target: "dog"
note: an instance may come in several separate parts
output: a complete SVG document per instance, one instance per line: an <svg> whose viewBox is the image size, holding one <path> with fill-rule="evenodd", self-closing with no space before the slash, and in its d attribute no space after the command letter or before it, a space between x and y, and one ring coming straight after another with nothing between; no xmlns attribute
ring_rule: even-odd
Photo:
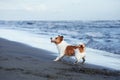
<svg viewBox="0 0 120 80"><path fill-rule="evenodd" d="M58 61L62 59L64 56L69 56L67 57L74 56L75 56L76 59L75 64L79 62L81 58L83 60L82 63L86 62L85 61L85 53L86 55L85 50L85 44L77 45L72 45L68 44L65 40L64 42L64 37L59 35L58 36L53 39L54 38L51 38L51 42L56 44L59 54L59 56L55 59L54 60L54 61Z"/></svg>

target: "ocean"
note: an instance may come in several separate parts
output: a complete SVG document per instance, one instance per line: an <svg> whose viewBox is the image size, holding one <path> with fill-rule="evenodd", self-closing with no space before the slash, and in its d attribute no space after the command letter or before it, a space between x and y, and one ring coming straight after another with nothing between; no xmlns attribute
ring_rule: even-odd
<svg viewBox="0 0 120 80"><path fill-rule="evenodd" d="M25 31L36 34L48 37L51 37L59 35L63 35L65 38L65 40L72 44L79 44L80 42L85 43L87 47L91 48L105 51L117 54L120 54L120 20L102 20L100 21L0 21L0 28L4 28L18 30Z"/></svg>
<svg viewBox="0 0 120 80"><path fill-rule="evenodd" d="M55 45L50 42L50 38L59 35L63 35L66 42L67 41L68 43L75 44L85 43L87 48L86 49L86 63L102 66L110 68L117 70L120 70L120 20L103 20L99 21L0 21L0 38L4 38L9 40L18 42L23 43L30 46L34 47L39 48L50 51L56 53L51 55L57 56L59 55L57 50L56 45Z"/></svg>

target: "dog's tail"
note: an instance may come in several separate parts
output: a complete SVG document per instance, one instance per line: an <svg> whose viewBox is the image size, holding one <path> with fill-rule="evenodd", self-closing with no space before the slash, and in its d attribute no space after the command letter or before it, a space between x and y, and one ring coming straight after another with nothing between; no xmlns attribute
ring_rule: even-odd
<svg viewBox="0 0 120 80"><path fill-rule="evenodd" d="M86 52L85 51L85 44L81 44L78 46L80 53Z"/></svg>
<svg viewBox="0 0 120 80"><path fill-rule="evenodd" d="M84 48L85 48L85 44L83 43L84 44L80 44L79 47Z"/></svg>

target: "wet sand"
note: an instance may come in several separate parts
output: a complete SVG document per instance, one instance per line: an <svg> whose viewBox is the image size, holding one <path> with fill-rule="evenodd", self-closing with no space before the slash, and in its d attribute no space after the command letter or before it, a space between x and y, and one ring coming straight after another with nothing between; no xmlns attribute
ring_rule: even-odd
<svg viewBox="0 0 120 80"><path fill-rule="evenodd" d="M80 64L75 65L71 63L67 62L63 60L63 61L54 62L53 59L57 58L51 54L56 54L49 51L44 50L31 47L27 45L11 41L10 41L0 38L0 80L119 80L120 78L120 71L117 71L99 66L88 64L87 63L83 64L79 63Z"/></svg>

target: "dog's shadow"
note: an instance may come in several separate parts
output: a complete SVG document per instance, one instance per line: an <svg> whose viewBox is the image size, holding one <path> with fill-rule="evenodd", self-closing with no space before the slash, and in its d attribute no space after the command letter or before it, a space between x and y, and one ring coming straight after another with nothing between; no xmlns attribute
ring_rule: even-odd
<svg viewBox="0 0 120 80"><path fill-rule="evenodd" d="M86 63L83 64L82 62L76 63L75 64L76 60L74 57L66 57L62 58L62 59L57 62L59 62L63 64L74 66L84 65Z"/></svg>

